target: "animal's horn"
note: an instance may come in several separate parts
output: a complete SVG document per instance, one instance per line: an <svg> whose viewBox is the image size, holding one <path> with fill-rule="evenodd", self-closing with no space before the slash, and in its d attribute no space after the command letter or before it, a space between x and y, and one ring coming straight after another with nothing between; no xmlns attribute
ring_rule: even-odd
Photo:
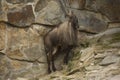
<svg viewBox="0 0 120 80"><path fill-rule="evenodd" d="M74 15L73 11L69 10L68 15L69 16L70 16Z"/></svg>

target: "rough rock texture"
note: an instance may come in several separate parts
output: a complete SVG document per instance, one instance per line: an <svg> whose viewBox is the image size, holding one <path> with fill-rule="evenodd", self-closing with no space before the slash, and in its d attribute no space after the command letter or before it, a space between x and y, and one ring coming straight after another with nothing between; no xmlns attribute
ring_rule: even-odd
<svg viewBox="0 0 120 80"><path fill-rule="evenodd" d="M39 12L37 16L36 17L36 22L44 23L49 24L57 24L61 22L62 22L63 18L63 13L60 7L57 2L53 1L49 1L51 2L48 2L48 5L40 11Z"/></svg>
<svg viewBox="0 0 120 80"><path fill-rule="evenodd" d="M9 26L6 24L0 23L0 80L120 80L120 22L119 24L120 18L119 14L120 12L120 1L118 0L61 0L64 5L62 8L58 1L59 0L0 0L0 20L4 20L19 26L23 27L32 23L35 22L47 24L59 24L60 22L64 22L65 19L64 12L63 8L68 10L72 10L79 20L79 29L84 31L84 30L88 32L89 33L83 32L79 32L78 35L78 46L71 51L70 54L69 59L70 59L68 64L66 65L63 64L63 60L65 53L58 55L57 56L55 60L55 65L58 71L55 72L49 75L47 75L47 63L44 46L43 39L43 38L47 32L51 30L51 28L38 25L32 25L31 27L27 28L21 28L23 29L12 27L14 26ZM91 32L93 33L97 33L96 35L94 34L90 34Z"/></svg>
<svg viewBox="0 0 120 80"><path fill-rule="evenodd" d="M91 0L93 1L89 0L86 0L86 8L92 10L99 12L100 12L105 15L112 21L120 21L120 14L119 16L120 10L120 4L119 6L120 2L119 0L113 0L115 1L111 0Z"/></svg>
<svg viewBox="0 0 120 80"><path fill-rule="evenodd" d="M2 12L2 5L0 0L0 15Z"/></svg>
<svg viewBox="0 0 120 80"><path fill-rule="evenodd" d="M36 13L37 12L41 10L42 9L47 6L47 0L39 0L36 5L35 8Z"/></svg>
<svg viewBox="0 0 120 80"><path fill-rule="evenodd" d="M18 9L16 9L12 10L14 9L10 10L7 14L8 20L9 22L17 25L21 25L22 26L32 24L30 23L34 22L35 19L34 18L33 10L31 5L28 5L24 7L20 10Z"/></svg>
<svg viewBox="0 0 120 80"><path fill-rule="evenodd" d="M5 39L6 35L5 37L6 33L6 26L4 24L0 24L0 51L5 49Z"/></svg>
<svg viewBox="0 0 120 80"><path fill-rule="evenodd" d="M24 3L33 2L33 0L5 0L9 3L16 4Z"/></svg>
<svg viewBox="0 0 120 80"><path fill-rule="evenodd" d="M98 33L102 31L106 30L107 26L107 22L109 21L106 17L98 13L94 13L94 12L87 11L73 10L77 16L79 20L80 29L86 30L90 32L93 32Z"/></svg>
<svg viewBox="0 0 120 80"><path fill-rule="evenodd" d="M84 9L85 5L85 0L64 0L65 3L67 7L71 8L80 9Z"/></svg>

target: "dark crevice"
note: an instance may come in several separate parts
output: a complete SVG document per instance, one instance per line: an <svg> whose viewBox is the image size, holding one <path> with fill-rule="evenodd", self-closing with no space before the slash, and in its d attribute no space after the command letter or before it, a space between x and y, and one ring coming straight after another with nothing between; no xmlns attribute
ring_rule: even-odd
<svg viewBox="0 0 120 80"><path fill-rule="evenodd" d="M20 59L12 58L8 56L7 56L9 59L19 61L31 63L36 63L37 62L43 64L47 63L48 62L44 62L37 60L39 59L34 60L30 60Z"/></svg>

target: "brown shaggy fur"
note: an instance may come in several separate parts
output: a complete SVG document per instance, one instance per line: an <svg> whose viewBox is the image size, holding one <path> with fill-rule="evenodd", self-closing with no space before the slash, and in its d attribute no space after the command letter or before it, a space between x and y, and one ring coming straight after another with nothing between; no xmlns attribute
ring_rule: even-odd
<svg viewBox="0 0 120 80"><path fill-rule="evenodd" d="M47 54L48 68L48 72L50 73L52 68L53 71L57 70L56 69L54 63L54 54L56 54L59 49L67 51L66 52L65 61L63 62L67 63L67 59L69 52L72 48L75 44L76 46L77 38L77 29L79 25L78 24L78 20L76 16L72 14L71 17L70 15L68 21L65 22L59 25L46 34L46 36L44 38L45 49Z"/></svg>

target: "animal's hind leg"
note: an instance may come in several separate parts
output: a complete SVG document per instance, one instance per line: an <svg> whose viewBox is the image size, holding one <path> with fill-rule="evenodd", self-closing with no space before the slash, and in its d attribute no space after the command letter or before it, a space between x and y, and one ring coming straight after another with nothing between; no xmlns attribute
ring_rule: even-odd
<svg viewBox="0 0 120 80"><path fill-rule="evenodd" d="M54 50L52 54L52 70L55 71L56 71L56 68L54 62L54 55L55 55L57 51L57 47L55 48L54 49Z"/></svg>
<svg viewBox="0 0 120 80"><path fill-rule="evenodd" d="M52 70L55 71L56 71L56 68L54 62L54 54L52 57Z"/></svg>

